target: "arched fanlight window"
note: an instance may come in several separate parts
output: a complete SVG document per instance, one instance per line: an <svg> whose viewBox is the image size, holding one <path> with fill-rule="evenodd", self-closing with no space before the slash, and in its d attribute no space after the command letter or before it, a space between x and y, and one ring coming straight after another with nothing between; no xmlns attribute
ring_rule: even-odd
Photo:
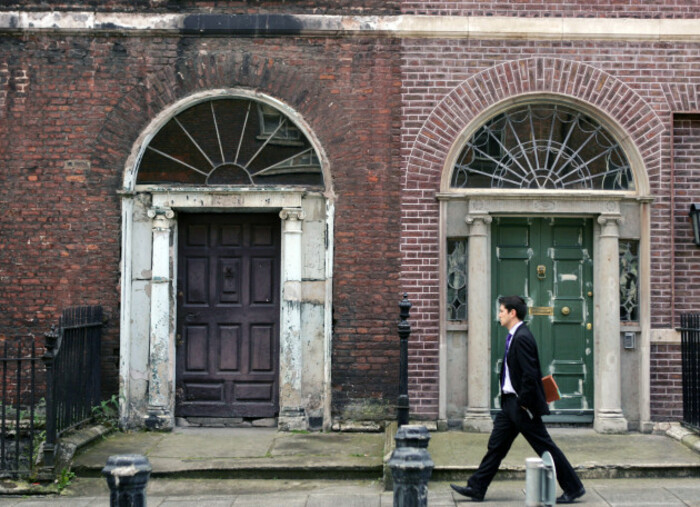
<svg viewBox="0 0 700 507"><path fill-rule="evenodd" d="M451 182L452 188L554 189L585 190L634 190L634 183L629 162L619 143L600 123L574 108L557 104L528 104L520 105L500 113L490 119L473 134L460 154L454 167Z"/></svg>
<svg viewBox="0 0 700 507"><path fill-rule="evenodd" d="M310 187L323 187L322 168L314 149L304 134L289 118L276 109L264 103L244 98L221 98L199 103L177 114L160 129L147 146L139 163L137 180L138 184L170 184L260 186L280 185Z"/></svg>

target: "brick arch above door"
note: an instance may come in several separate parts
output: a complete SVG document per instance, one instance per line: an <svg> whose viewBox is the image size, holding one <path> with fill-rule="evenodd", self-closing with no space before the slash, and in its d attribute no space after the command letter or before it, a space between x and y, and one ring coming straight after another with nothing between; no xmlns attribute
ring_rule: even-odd
<svg viewBox="0 0 700 507"><path fill-rule="evenodd" d="M287 105L307 121L312 131L321 133L328 130L335 117L334 108L339 107L326 89L319 85L317 80L310 79L299 70L278 59L252 54L246 51L205 53L198 53L181 65L164 68L152 74L145 74L140 81L113 101L113 108L96 138L93 150L93 167L111 174L134 166L134 147L140 145L139 139L152 121L156 112L166 110L169 106L195 94L224 89L245 89L273 97ZM303 83L303 86L289 86L289 83ZM328 106L321 109L317 104L323 104Z"/></svg>
<svg viewBox="0 0 700 507"><path fill-rule="evenodd" d="M584 63L556 58L533 58L506 62L476 74L456 86L435 106L414 139L409 140L410 150L405 177L405 184L408 189L427 187L437 189L444 170L446 157L467 127L485 112L509 100L532 95L545 95L558 96L606 116L619 128L619 133L638 151L641 163L651 179L660 173L659 143L664 128L661 120L653 109L640 95L624 82L608 72Z"/></svg>

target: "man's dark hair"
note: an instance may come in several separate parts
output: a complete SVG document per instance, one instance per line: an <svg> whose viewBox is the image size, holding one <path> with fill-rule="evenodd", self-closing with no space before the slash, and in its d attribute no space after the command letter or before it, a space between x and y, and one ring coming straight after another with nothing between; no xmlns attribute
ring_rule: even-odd
<svg viewBox="0 0 700 507"><path fill-rule="evenodd" d="M517 318L522 321L525 320L527 313L527 305L523 299L519 296L503 296L498 299L499 305L503 305L507 311L515 310Z"/></svg>

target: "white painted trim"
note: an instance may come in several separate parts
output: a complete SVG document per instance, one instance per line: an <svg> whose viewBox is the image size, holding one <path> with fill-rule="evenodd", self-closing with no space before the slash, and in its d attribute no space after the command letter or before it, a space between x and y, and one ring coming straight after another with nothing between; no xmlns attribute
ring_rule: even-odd
<svg viewBox="0 0 700 507"><path fill-rule="evenodd" d="M130 415L130 406L128 402L130 390L131 368L130 362L131 354L131 311L132 277L132 260L131 256L132 246L134 204L133 198L125 195L122 199L121 260L120 265L121 276L120 281L121 300L120 309L120 337L119 360L119 409L120 419L119 423L121 427L127 426Z"/></svg>
<svg viewBox="0 0 700 507"><path fill-rule="evenodd" d="M439 16L417 15L355 16L308 14L284 15L294 20L300 29L288 32L290 36L364 36L373 35L386 37L409 38L493 39L546 40L625 40L687 42L700 40L700 22L696 19L570 18L532 18L497 16ZM71 11L0 11L0 32L102 32L130 36L157 35L179 33L185 29L185 20L194 15L205 15L210 13L138 13ZM233 19L237 15L227 15Z"/></svg>
<svg viewBox="0 0 700 507"><path fill-rule="evenodd" d="M331 428L332 416L332 337L333 279L334 267L333 263L334 257L334 236L335 206L334 201L330 199L326 199L326 227L327 241L325 265L325 275L326 279L324 313L324 361L323 384L323 393L324 419L323 430L328 432Z"/></svg>

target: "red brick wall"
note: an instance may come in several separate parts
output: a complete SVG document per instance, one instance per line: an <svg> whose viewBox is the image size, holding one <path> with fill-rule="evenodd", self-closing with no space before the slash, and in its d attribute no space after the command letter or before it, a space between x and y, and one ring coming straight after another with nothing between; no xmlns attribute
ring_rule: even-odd
<svg viewBox="0 0 700 507"><path fill-rule="evenodd" d="M642 0L573 0L563 1L541 0L502 0L490 1L468 0L403 0L401 6L403 12L415 14L428 14L474 16L559 17L584 17L597 18L601 17L662 18L690 18L697 17L697 2L693 0L661 0L650 2Z"/></svg>
<svg viewBox="0 0 700 507"><path fill-rule="evenodd" d="M109 317L103 350L104 392L116 392L118 375L119 275L121 217L118 195L125 162L141 130L166 106L196 91L238 86L263 92L294 107L316 133L330 160L336 204L333 377L335 410L356 398L394 399L398 375L396 324L401 293L399 285L399 148L400 110L398 41L386 39L214 39L78 37L33 36L0 39L0 89L0 127L2 182L0 189L2 240L0 244L0 333L13 334L31 331L40 336L58 317L63 307L80 304L103 304ZM88 161L90 166L66 163L71 160Z"/></svg>
<svg viewBox="0 0 700 507"><path fill-rule="evenodd" d="M681 354L680 345L656 344L651 347L651 363L650 367L651 383L651 416L653 421L677 421L682 419L683 413L682 379L681 368Z"/></svg>
<svg viewBox="0 0 700 507"><path fill-rule="evenodd" d="M460 133L478 113L506 98L539 91L566 95L594 106L622 125L638 147L647 169L654 201L652 208L652 327L670 326L670 267L671 251L669 242L670 164L669 120L676 103L697 107L699 98L693 86L691 63L700 57L700 48L691 44L612 42L563 42L403 40L403 119L402 154L407 172L403 200L402 283L410 292L416 306L415 337L411 351L413 376L411 398L417 401L421 412L431 417L437 414L438 296L438 206L434 194L438 190L446 155ZM679 305L690 293L677 296Z"/></svg>
<svg viewBox="0 0 700 507"><path fill-rule="evenodd" d="M675 224L675 261L674 278L677 314L686 313L700 313L700 248L693 243L693 233L688 214L692 203L700 204L700 110L696 110L696 115L676 115L673 127L673 143L675 182L674 220ZM673 325L681 325L678 316Z"/></svg>
<svg viewBox="0 0 700 507"><path fill-rule="evenodd" d="M33 332L39 344L43 345L43 333L56 323L62 309L74 305L105 304L108 321L103 342L103 366L111 373L107 386L115 388L118 351L118 279L120 213L115 188L120 175L107 173L89 164L100 122L111 105L109 85L95 78L95 65L88 41L70 40L54 43L6 38L0 42L0 61L6 62L9 84L0 116L1 164L3 171L0 199L1 203L0 224L2 239L0 246L0 332L8 335ZM88 161L70 165L73 160Z"/></svg>

